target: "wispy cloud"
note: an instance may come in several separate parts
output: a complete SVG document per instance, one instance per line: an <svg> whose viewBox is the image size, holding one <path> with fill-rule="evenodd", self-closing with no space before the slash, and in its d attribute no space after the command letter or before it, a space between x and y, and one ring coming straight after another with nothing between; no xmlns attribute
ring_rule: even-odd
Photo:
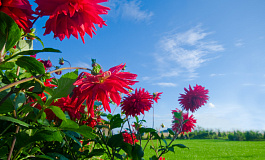
<svg viewBox="0 0 265 160"><path fill-rule="evenodd" d="M239 39L238 41L237 39L234 45L237 47L241 47L245 45L244 44L242 40L243 39Z"/></svg>
<svg viewBox="0 0 265 160"><path fill-rule="evenodd" d="M155 83L152 85L157 85L167 87L174 87L178 85L174 83L163 82L159 82L161 83Z"/></svg>
<svg viewBox="0 0 265 160"><path fill-rule="evenodd" d="M206 32L202 29L200 25L197 26L184 32L174 33L170 33L170 35L163 37L159 42L161 50L159 54L155 54L155 57L158 63L166 69L167 69L167 73L175 73L171 75L174 76L181 72L189 72L189 78L196 77L197 75L194 71L207 61L209 61L214 57L210 54L216 52L223 51L224 47L215 41L207 41L207 36L211 35L211 32ZM165 76L163 69L162 72L163 74L160 76ZM170 71L166 68L171 68L171 71Z"/></svg>
<svg viewBox="0 0 265 160"><path fill-rule="evenodd" d="M210 78L211 77L224 76L226 74L218 74L212 73L214 74L210 74Z"/></svg>
<svg viewBox="0 0 265 160"><path fill-rule="evenodd" d="M208 103L208 107L211 108L215 108L215 105L212 103Z"/></svg>
<svg viewBox="0 0 265 160"><path fill-rule="evenodd" d="M124 0L110 0L110 2L109 6L114 9L112 11L115 16L120 16L124 18L129 19L136 21L148 21L153 16L153 12L147 10L143 10L141 7L143 6L141 5L142 1L140 0L134 0L130 1Z"/></svg>

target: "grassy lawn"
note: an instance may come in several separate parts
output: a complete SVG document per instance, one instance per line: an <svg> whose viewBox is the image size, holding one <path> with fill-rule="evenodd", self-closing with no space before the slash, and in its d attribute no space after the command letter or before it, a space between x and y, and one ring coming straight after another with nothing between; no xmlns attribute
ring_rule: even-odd
<svg viewBox="0 0 265 160"><path fill-rule="evenodd" d="M175 153L169 152L163 156L168 160L177 160L175 159L184 160L204 160L225 159L240 160L244 159L259 160L265 160L265 141L232 141L220 140L204 139L202 140L175 140L174 144L183 144L190 148L189 149L185 148L179 148L175 147ZM155 154L154 150L150 150L150 141L146 149L144 159L149 160L149 156L150 157ZM156 139L152 142L156 145ZM142 143L144 144L148 141L144 141ZM168 144L171 141L167 140Z"/></svg>

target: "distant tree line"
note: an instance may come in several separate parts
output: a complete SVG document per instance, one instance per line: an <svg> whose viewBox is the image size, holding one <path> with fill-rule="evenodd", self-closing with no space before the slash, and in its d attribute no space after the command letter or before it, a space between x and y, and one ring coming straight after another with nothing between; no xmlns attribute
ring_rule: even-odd
<svg viewBox="0 0 265 160"><path fill-rule="evenodd" d="M237 130L233 131L221 131L219 130L215 131L211 129L207 129L199 128L189 133L181 136L180 138L199 139L223 139L233 141L258 141L265 140L265 131L262 132L258 131L251 131L253 130L247 131L241 131Z"/></svg>

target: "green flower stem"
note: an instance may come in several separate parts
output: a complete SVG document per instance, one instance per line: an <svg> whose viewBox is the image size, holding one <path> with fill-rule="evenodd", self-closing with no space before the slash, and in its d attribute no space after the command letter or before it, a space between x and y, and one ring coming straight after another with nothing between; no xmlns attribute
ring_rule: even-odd
<svg viewBox="0 0 265 160"><path fill-rule="evenodd" d="M20 84L26 82L30 81L35 79L35 80L40 78L41 77L45 75L43 74L40 75L27 78L21 80L7 85L1 88L0 87L0 92L1 92L12 87ZM90 70L92 69L80 67L68 67L66 68L62 68L54 70L50 72L46 72L49 73L51 73L49 74L64 70L71 69L80 69L92 71Z"/></svg>
<svg viewBox="0 0 265 160"><path fill-rule="evenodd" d="M111 153L109 149L105 140L104 139L103 135L101 131L101 129L99 129L100 137L101 135L102 140L106 147L108 152L107 152L109 157L112 158L111 155ZM103 146L102 147L103 149Z"/></svg>

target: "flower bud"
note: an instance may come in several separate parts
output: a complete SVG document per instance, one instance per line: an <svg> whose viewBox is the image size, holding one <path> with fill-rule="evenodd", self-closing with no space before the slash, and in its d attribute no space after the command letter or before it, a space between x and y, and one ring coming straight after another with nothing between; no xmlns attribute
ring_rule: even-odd
<svg viewBox="0 0 265 160"><path fill-rule="evenodd" d="M52 64L50 60L44 60L46 61L41 60L40 63L41 61L44 65L46 71L47 70L51 68L52 66Z"/></svg>
<svg viewBox="0 0 265 160"><path fill-rule="evenodd" d="M64 59L63 58L59 58L59 63L60 65L64 65Z"/></svg>

